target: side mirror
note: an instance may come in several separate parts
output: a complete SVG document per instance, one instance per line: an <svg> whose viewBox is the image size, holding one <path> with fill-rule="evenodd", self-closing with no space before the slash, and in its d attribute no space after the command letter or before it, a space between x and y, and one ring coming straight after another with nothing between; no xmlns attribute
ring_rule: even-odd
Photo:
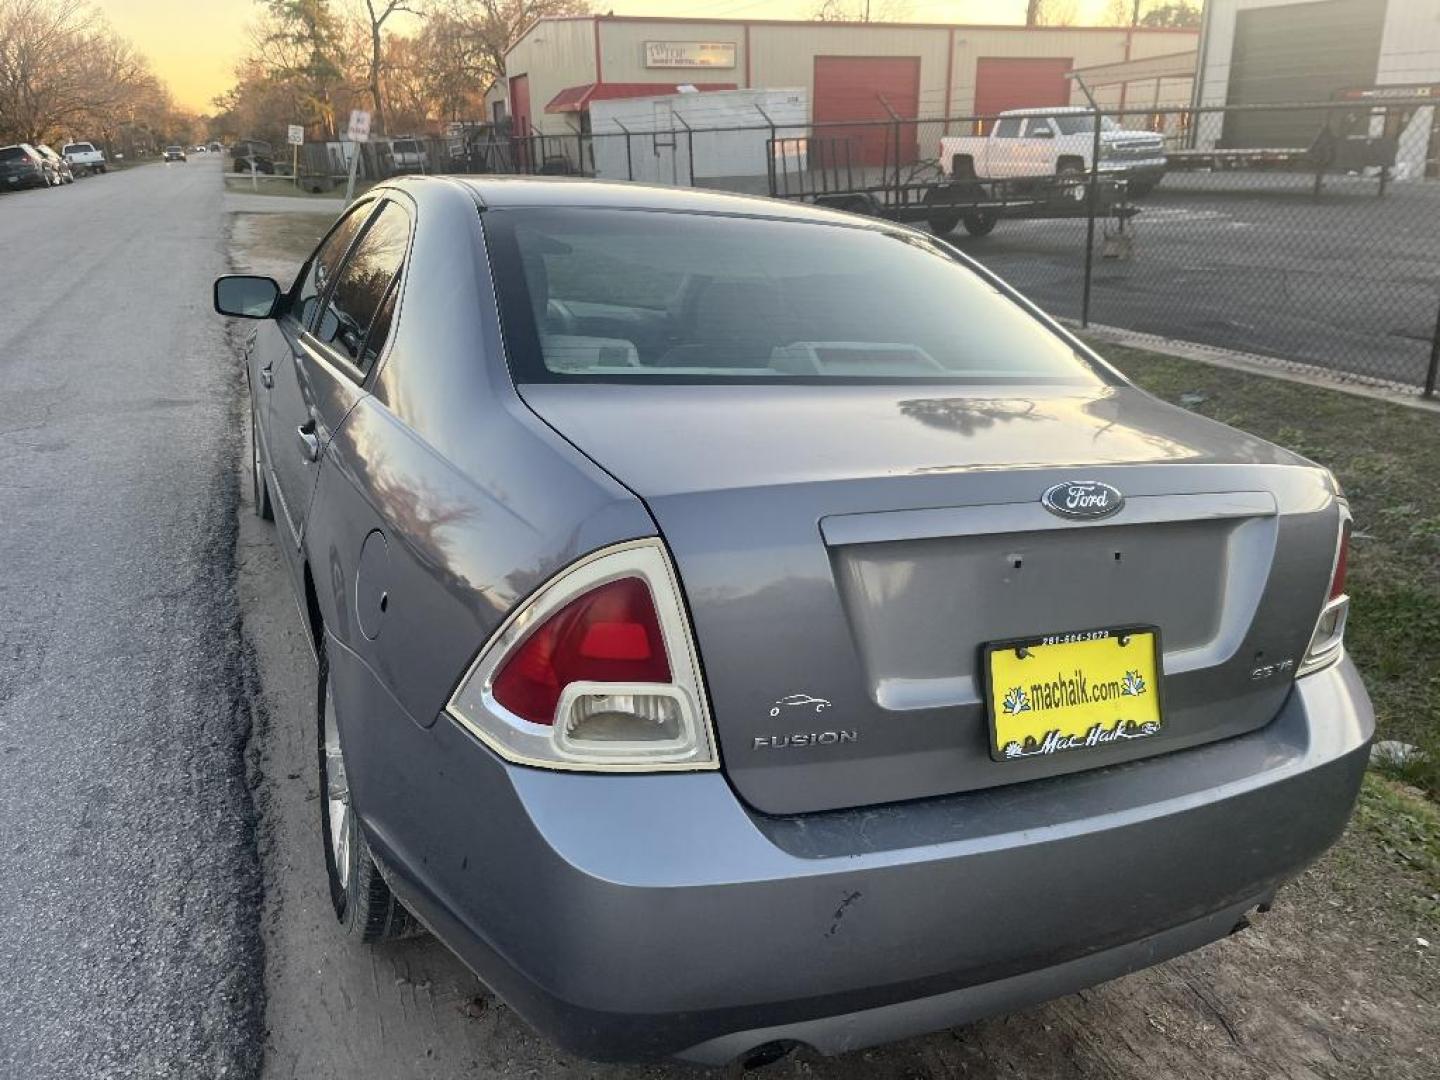
<svg viewBox="0 0 1440 1080"><path fill-rule="evenodd" d="M254 319L267 319L273 317L281 291L279 286L272 278L246 275L226 275L215 280L213 291L213 302L215 310L222 315Z"/></svg>

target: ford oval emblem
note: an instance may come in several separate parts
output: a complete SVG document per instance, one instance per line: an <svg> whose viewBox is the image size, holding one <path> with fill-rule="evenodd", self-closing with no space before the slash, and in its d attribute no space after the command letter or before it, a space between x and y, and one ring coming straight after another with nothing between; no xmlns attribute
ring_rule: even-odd
<svg viewBox="0 0 1440 1080"><path fill-rule="evenodd" d="M1067 481L1049 487L1041 496L1041 503L1051 512L1064 517L1087 519L1096 519L1109 516L1119 511L1124 505L1125 498L1118 489L1099 481Z"/></svg>

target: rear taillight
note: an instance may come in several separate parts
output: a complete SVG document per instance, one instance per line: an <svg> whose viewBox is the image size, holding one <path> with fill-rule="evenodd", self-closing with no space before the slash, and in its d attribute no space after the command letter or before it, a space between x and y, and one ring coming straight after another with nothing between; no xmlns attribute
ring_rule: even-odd
<svg viewBox="0 0 1440 1080"><path fill-rule="evenodd" d="M1321 669L1338 659L1343 654L1343 637L1348 614L1349 598L1345 591L1351 528L1351 520L1347 511L1343 511L1332 566L1332 571L1326 600L1315 626L1307 652L1296 673L1302 675Z"/></svg>
<svg viewBox="0 0 1440 1080"><path fill-rule="evenodd" d="M608 582L579 597L548 617L503 663L493 679L493 698L515 715L535 724L553 724L562 691L577 682L616 683L669 683L671 675L661 630L647 584L632 576Z"/></svg>
<svg viewBox="0 0 1440 1080"><path fill-rule="evenodd" d="M1332 575L1331 585L1328 600L1335 600L1344 595L1351 533L1351 522L1347 517L1342 523L1340 537Z"/></svg>
<svg viewBox="0 0 1440 1080"><path fill-rule="evenodd" d="M481 652L449 703L448 713L498 753L516 762L555 768L637 770L717 767L714 743L689 626L669 558L658 539L620 544L579 561L542 587L510 617Z"/></svg>

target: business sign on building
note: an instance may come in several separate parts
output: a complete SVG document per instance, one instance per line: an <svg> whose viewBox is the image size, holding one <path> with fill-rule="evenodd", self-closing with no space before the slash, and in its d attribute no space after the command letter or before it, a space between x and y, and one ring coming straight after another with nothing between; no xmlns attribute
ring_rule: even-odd
<svg viewBox="0 0 1440 1080"><path fill-rule="evenodd" d="M645 67L650 68L735 68L737 51L735 42L702 42L646 41L645 46Z"/></svg>

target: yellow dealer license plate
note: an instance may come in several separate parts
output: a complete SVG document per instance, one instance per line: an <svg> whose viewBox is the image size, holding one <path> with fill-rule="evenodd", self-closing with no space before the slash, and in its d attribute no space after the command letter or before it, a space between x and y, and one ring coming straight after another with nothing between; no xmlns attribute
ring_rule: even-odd
<svg viewBox="0 0 1440 1080"><path fill-rule="evenodd" d="M1160 653L1158 629L1131 627L1076 632L989 644L984 649L992 759L1003 762L1101 747L1152 737L1162 729L1159 697Z"/></svg>

